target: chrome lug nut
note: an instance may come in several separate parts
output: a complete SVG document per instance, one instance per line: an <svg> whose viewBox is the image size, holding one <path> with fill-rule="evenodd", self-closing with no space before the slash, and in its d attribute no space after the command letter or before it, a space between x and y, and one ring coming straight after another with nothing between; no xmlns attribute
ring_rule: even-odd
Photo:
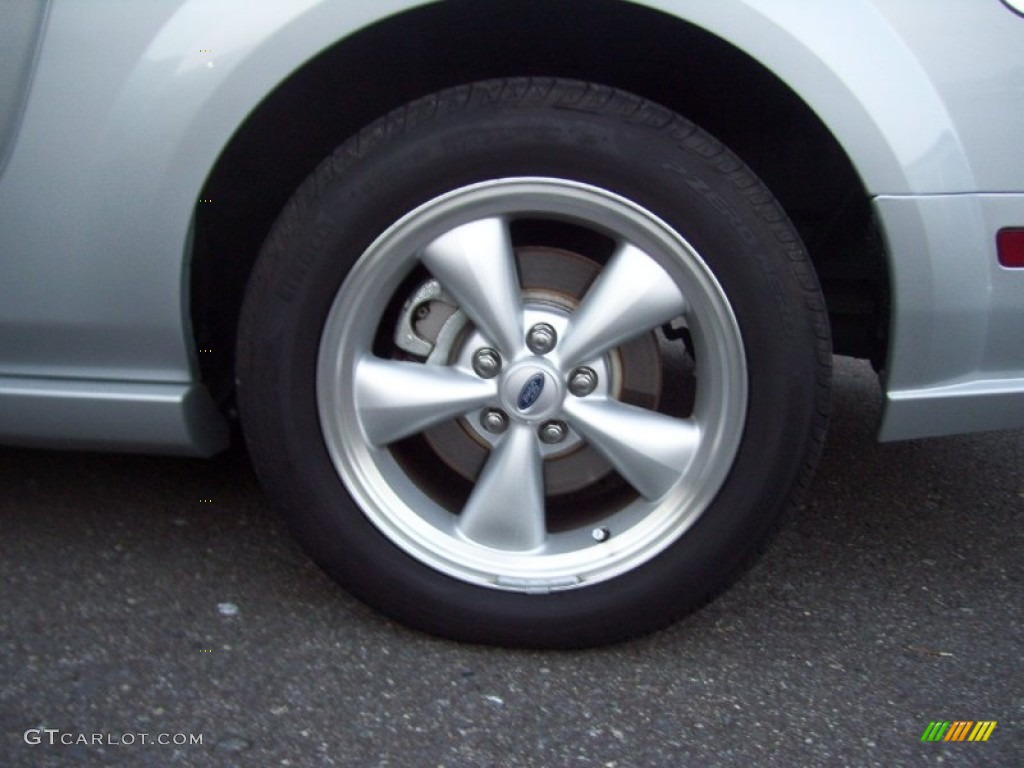
<svg viewBox="0 0 1024 768"><path fill-rule="evenodd" d="M481 414L480 421L483 428L488 432L494 434L501 434L508 428L508 417L504 412L498 409L491 408L486 410Z"/></svg>
<svg viewBox="0 0 1024 768"><path fill-rule="evenodd" d="M531 328L528 333L526 339L527 345L532 352L538 355L542 355L551 351L555 346L557 342L557 334L553 326L547 323L538 323Z"/></svg>
<svg viewBox="0 0 1024 768"><path fill-rule="evenodd" d="M606 541L610 538L611 534L608 528L604 527L594 528L592 532L592 537L596 542L601 543Z"/></svg>
<svg viewBox="0 0 1024 768"><path fill-rule="evenodd" d="M568 435L568 427L564 422L553 420L543 423L539 430L539 437L541 441L547 444L556 444L565 440Z"/></svg>
<svg viewBox="0 0 1024 768"><path fill-rule="evenodd" d="M500 356L497 351L491 348L485 347L476 351L473 357L472 364L475 373L482 378L487 379L493 378L500 373L502 366L502 361Z"/></svg>
<svg viewBox="0 0 1024 768"><path fill-rule="evenodd" d="M592 369L584 366L576 368L570 375L568 384L570 392L575 396L580 397L584 397L594 392L598 383L598 378L596 372Z"/></svg>

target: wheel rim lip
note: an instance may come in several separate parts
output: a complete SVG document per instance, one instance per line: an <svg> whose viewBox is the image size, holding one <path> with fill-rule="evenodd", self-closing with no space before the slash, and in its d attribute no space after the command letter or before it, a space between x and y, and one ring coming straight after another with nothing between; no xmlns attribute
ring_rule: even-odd
<svg viewBox="0 0 1024 768"><path fill-rule="evenodd" d="M440 572L471 584L523 592L566 589L614 578L654 558L682 536L697 521L718 494L736 458L746 420L747 398L746 360L738 324L720 283L694 248L661 218L635 203L608 190L570 180L540 177L515 177L468 185L427 201L395 222L364 251L337 292L323 329L317 362L316 395L323 440L337 474L365 516L401 550ZM518 218L532 215L566 218L636 245L670 274L688 300L687 318L698 362L698 386L693 415L701 429L698 450L670 491L655 502L639 498L591 527L553 535L540 551L500 551L468 540L455 527L456 518L415 485L388 450L371 445L362 426L353 386L356 364L368 354L383 312L401 281L418 262L420 249L454 227L486 217ZM589 536L593 526L622 530L599 544Z"/></svg>

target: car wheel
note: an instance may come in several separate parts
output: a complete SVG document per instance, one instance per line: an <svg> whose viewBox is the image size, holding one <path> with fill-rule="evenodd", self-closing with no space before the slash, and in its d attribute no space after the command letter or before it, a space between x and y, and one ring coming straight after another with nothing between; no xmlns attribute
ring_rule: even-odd
<svg viewBox="0 0 1024 768"><path fill-rule="evenodd" d="M517 646L570 647L610 642L662 626L704 603L737 575L763 545L782 511L808 482L824 436L830 373L830 346L824 302L798 236L776 202L749 170L715 140L676 114L620 91L571 80L505 80L460 87L414 102L372 125L339 147L299 189L271 231L250 281L240 323L237 384L243 427L257 472L307 550L335 579L364 601L412 626L455 639Z"/></svg>

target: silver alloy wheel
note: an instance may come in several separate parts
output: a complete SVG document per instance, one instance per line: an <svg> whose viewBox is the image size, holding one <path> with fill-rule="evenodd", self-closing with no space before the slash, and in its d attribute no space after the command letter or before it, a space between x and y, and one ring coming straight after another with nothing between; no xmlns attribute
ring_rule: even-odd
<svg viewBox="0 0 1024 768"><path fill-rule="evenodd" d="M692 526L717 495L735 459L746 419L747 373L741 334L725 293L696 251L661 219L631 201L605 190L560 178L508 178L466 186L429 201L397 221L362 254L337 293L321 335L317 371L317 404L324 441L336 471L365 515L399 548L432 568L468 583L515 591L540 592L584 586L623 574L654 558ZM574 312L525 300L518 281L510 228L513 221L532 218L571 222L615 240L615 251ZM621 402L606 380L581 397L571 393L570 382L582 367L610 379L616 348L681 317L692 341L697 387L691 414L683 418ZM394 302L409 274L421 267L429 271L472 323L471 340L446 364L390 359L374 353L386 307ZM489 434L490 454L462 507L453 509L431 494L396 456L390 446L448 420L461 419L480 425L483 413L504 413L508 426ZM544 468L562 438L587 444L607 460L636 493L582 525L558 531L547 525ZM474 350L494 349L503 361L499 374L483 376L474 370ZM548 350L548 330L555 331L553 346Z"/></svg>

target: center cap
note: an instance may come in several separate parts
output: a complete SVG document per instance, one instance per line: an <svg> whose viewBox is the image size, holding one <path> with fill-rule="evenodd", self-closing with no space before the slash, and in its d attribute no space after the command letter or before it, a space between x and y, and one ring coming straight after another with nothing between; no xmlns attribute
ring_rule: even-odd
<svg viewBox="0 0 1024 768"><path fill-rule="evenodd" d="M501 395L507 410L514 418L530 422L550 417L560 406L563 398L561 385L557 376L547 367L528 361L509 370L501 386Z"/></svg>

